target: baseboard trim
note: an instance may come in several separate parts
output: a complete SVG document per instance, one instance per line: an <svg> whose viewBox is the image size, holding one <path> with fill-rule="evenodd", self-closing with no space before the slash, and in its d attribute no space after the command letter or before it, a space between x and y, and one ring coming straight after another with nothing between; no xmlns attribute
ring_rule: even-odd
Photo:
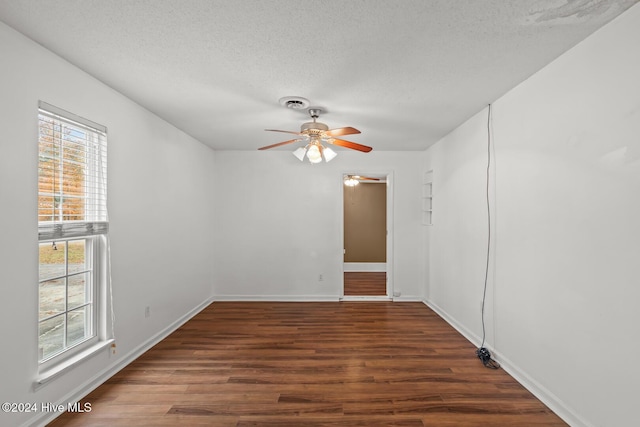
<svg viewBox="0 0 640 427"><path fill-rule="evenodd" d="M346 272L387 272L386 267L387 269L386 263L365 263L343 263L343 271Z"/></svg>
<svg viewBox="0 0 640 427"><path fill-rule="evenodd" d="M500 363L502 369L510 375L561 418L570 425L574 427L596 427L592 424L585 420L549 390L532 378L524 371L494 348L485 342L485 347L490 350L494 359ZM432 301L423 299L423 303L431 309L475 346L479 347L482 341L480 337L475 334L458 322L444 310Z"/></svg>
<svg viewBox="0 0 640 427"><path fill-rule="evenodd" d="M442 309L436 304L429 300L423 300L423 303L429 307L461 334L469 341L477 347L481 344L481 338L476 335L459 323L451 316L447 312ZM489 350L494 351L494 349L486 343Z"/></svg>
<svg viewBox="0 0 640 427"><path fill-rule="evenodd" d="M393 297L393 302L423 302L423 298L418 296L414 296L408 295L407 296L403 296Z"/></svg>
<svg viewBox="0 0 640 427"><path fill-rule="evenodd" d="M226 301L267 302L325 302L348 301L362 301L366 300L373 301L413 302L424 302L422 297L416 296L403 296L399 297L377 296L346 296L324 295L265 295L261 296L249 295L217 295L213 299L218 302Z"/></svg>
<svg viewBox="0 0 640 427"><path fill-rule="evenodd" d="M225 301L245 301L249 302L253 301L258 302L334 302L339 301L340 297L335 295L264 295L260 296L252 295L218 295L213 298L218 302Z"/></svg>
<svg viewBox="0 0 640 427"><path fill-rule="evenodd" d="M64 404L77 402L94 390L145 352L172 333L201 311L214 302L214 298L210 298L203 302L137 347L130 352L115 364L109 366L92 377L80 386L66 395L58 401ZM31 427L42 426L52 421L62 413L53 412L47 413L46 411L39 416L25 422L22 427Z"/></svg>

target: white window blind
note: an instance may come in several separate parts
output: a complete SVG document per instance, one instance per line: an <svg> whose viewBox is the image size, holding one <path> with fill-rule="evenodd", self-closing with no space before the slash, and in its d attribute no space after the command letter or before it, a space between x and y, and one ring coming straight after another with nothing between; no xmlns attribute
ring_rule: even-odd
<svg viewBox="0 0 640 427"><path fill-rule="evenodd" d="M38 210L39 240L49 240L73 237L106 234L108 230L108 222L106 200L106 167L106 127L43 102L39 102L39 127Z"/></svg>

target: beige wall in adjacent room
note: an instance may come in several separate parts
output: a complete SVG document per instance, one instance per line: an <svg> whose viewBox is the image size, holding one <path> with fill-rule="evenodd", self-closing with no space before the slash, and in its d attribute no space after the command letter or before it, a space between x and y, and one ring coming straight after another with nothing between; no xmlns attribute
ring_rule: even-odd
<svg viewBox="0 0 640 427"><path fill-rule="evenodd" d="M345 251L344 262L363 262L382 263L386 262L386 183L363 183L353 187L344 187L344 239Z"/></svg>

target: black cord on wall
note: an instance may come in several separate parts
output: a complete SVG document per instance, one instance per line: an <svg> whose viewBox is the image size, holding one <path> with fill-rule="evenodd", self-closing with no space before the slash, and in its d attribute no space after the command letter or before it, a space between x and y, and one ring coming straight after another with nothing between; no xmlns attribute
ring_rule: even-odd
<svg viewBox="0 0 640 427"><path fill-rule="evenodd" d="M481 311L482 331L482 342L480 347L476 351L476 355L486 367L493 369L498 369L499 365L491 356L489 350L484 347L486 336L485 322L484 318L486 295L488 279L490 259L491 237L491 221L490 198L489 192L490 184L491 150L491 142L492 136L491 132L492 114L492 106L490 103L488 107L487 126L487 157L486 180L486 197L488 233L487 242L486 262L483 295Z"/></svg>

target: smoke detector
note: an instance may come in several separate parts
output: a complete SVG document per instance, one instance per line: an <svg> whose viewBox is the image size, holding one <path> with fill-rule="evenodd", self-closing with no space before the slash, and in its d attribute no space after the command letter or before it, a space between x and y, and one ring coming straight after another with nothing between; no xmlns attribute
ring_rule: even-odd
<svg viewBox="0 0 640 427"><path fill-rule="evenodd" d="M305 98L296 96L289 96L280 98L279 103L283 106L290 109L299 110L303 110L308 108L310 104L309 100Z"/></svg>

